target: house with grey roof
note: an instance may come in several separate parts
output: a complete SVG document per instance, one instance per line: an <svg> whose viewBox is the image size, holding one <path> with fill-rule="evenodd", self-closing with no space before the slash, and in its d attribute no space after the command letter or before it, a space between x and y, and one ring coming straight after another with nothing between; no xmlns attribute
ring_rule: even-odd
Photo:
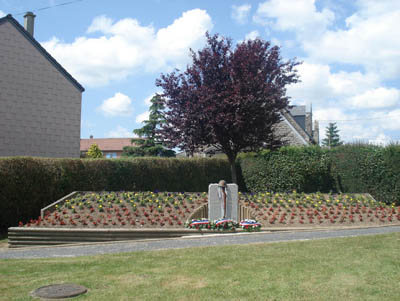
<svg viewBox="0 0 400 301"><path fill-rule="evenodd" d="M280 111L281 121L276 125L274 129L276 136L279 136L285 145L300 146L319 145L319 124L316 119L313 123L312 108L308 113L306 110L306 106L291 106L286 109ZM206 157L209 156L219 156L223 153L216 151L216 147L210 146L200 153L196 153L194 156ZM187 155L184 151L177 154L177 157L186 157Z"/></svg>
<svg viewBox="0 0 400 301"><path fill-rule="evenodd" d="M276 133L280 136L286 145L304 146L309 145L315 144L319 145L319 126L318 121L315 120L313 125L312 108L308 113L306 110L306 105L300 106L292 106L286 109L281 111L281 121L275 128Z"/></svg>
<svg viewBox="0 0 400 301"><path fill-rule="evenodd" d="M82 93L84 89L35 39L33 35L35 14L28 12L25 16L25 26L20 25L10 14L0 19L0 156L70 157L80 158L80 133Z"/></svg>

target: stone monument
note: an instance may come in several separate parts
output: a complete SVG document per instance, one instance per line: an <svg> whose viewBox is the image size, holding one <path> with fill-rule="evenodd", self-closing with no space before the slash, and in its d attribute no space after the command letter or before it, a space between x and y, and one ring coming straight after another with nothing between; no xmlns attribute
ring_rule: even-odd
<svg viewBox="0 0 400 301"><path fill-rule="evenodd" d="M236 221L238 220L238 184L227 184L222 179L219 184L210 184L208 192L208 217L210 221L216 220L224 217ZM224 197L226 197L226 211L224 215Z"/></svg>

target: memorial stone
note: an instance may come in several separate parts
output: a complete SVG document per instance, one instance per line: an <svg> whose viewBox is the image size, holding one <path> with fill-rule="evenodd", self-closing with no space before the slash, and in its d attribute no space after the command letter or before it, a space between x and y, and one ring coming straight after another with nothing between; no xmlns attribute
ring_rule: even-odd
<svg viewBox="0 0 400 301"><path fill-rule="evenodd" d="M208 192L208 217L210 221L216 220L222 217L221 202L223 202L223 199L219 190L220 188L218 184L210 184ZM238 184L227 184L225 189L226 195L226 210L225 217L234 221L238 220Z"/></svg>

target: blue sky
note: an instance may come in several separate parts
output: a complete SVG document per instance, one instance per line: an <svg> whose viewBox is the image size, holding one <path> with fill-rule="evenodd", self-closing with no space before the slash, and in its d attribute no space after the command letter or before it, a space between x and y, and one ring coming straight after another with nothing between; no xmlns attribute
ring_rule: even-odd
<svg viewBox="0 0 400 301"><path fill-rule="evenodd" d="M291 98L291 104L312 106L314 118L320 121L320 137L324 138L327 122L337 122L341 138L348 142L361 140L376 143L387 143L391 141L400 141L400 19L400 0L270 0L264 1L164 0L127 1L84 0L61 6L56 6L72 0L0 0L0 16L10 13L23 25L23 12L32 11L36 14L34 36L87 90L83 93L81 137L133 137L132 130L140 127L148 112L149 100L158 89L154 81L163 73L167 73L176 68L183 69L190 61L188 48L199 49L205 44L204 33L208 31L230 37L236 43L246 39L260 38L281 46L283 59L296 58L304 63L297 68L302 82L288 87L287 93ZM51 9L37 10L49 6L55 6Z"/></svg>

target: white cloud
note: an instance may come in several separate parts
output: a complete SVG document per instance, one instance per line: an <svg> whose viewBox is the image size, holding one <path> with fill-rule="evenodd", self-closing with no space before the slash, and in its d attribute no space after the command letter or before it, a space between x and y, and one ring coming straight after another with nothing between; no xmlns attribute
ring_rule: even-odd
<svg viewBox="0 0 400 301"><path fill-rule="evenodd" d="M379 108L386 108L394 106L400 104L400 90L393 88L388 89L386 88L380 87L376 89L369 90L364 93L351 97L349 101L354 107L359 108L366 108L370 109Z"/></svg>
<svg viewBox="0 0 400 301"><path fill-rule="evenodd" d="M0 10L0 18L6 16L6 14L4 12Z"/></svg>
<svg viewBox="0 0 400 301"><path fill-rule="evenodd" d="M129 130L119 125L118 125L116 129L109 131L106 135L107 138L134 138L138 136L134 134L132 130Z"/></svg>
<svg viewBox="0 0 400 301"><path fill-rule="evenodd" d="M109 116L129 116L132 114L133 110L131 103L132 103L131 99L126 95L123 94L119 92L117 92L114 96L103 101L102 105L98 108L104 115Z"/></svg>
<svg viewBox="0 0 400 301"><path fill-rule="evenodd" d="M269 0L259 5L253 20L258 23L278 31L286 31L294 33L297 41L308 55L311 61L321 63L336 63L349 64L353 66L363 66L365 73L376 73L382 79L397 79L400 75L400 36L397 29L400 28L400 1L393 1L357 0L356 5L357 11L345 19L345 28L332 27L335 16L332 10L325 8L318 11L315 0Z"/></svg>
<svg viewBox="0 0 400 301"><path fill-rule="evenodd" d="M321 107L313 111L313 119L319 121L320 137L321 142L326 136L326 129L329 123L336 123L337 127L339 131L339 135L342 141L351 142L358 140L367 140L378 135L378 131L383 132L378 127L370 128L367 131L368 125L368 120L363 120L363 115L355 113L349 113L340 108L334 107Z"/></svg>
<svg viewBox="0 0 400 301"><path fill-rule="evenodd" d="M146 120L149 120L149 113L150 115L149 111L146 111L146 112L139 114L136 118L136 123L141 123Z"/></svg>
<svg viewBox="0 0 400 301"><path fill-rule="evenodd" d="M373 119L370 121L377 125L383 130L398 131L400 130L400 109L394 109L396 110L392 110L389 112L375 112L372 114L372 118L376 118L375 120Z"/></svg>
<svg viewBox="0 0 400 301"><path fill-rule="evenodd" d="M326 136L325 134L326 128L330 122L335 122L339 130L339 134L342 140L348 142L361 141L373 143L387 143L395 139L399 140L398 133L400 129L400 124L399 120L400 116L400 109L392 110L388 112L381 111L377 112L373 110L361 113L357 111L349 112L337 107L319 107L318 109L314 110L313 115L314 120L318 120L320 127L320 142Z"/></svg>
<svg viewBox="0 0 400 301"><path fill-rule="evenodd" d="M378 135L377 136L377 137L369 140L368 142L376 145L388 145L386 144L390 143L391 139L390 137L382 133Z"/></svg>
<svg viewBox="0 0 400 301"><path fill-rule="evenodd" d="M232 6L232 11L231 16L236 22L240 24L244 24L246 23L251 9L251 5L249 4L244 4L239 6L235 5Z"/></svg>
<svg viewBox="0 0 400 301"><path fill-rule="evenodd" d="M397 29L400 27L400 9L396 10L383 12L377 15L367 17L361 14L353 15L347 19L348 30L327 31L317 44L314 40L304 41L303 47L313 59L328 63L335 62L363 66L367 72L374 72L380 75L381 78L393 79L400 76L400 36Z"/></svg>
<svg viewBox="0 0 400 301"><path fill-rule="evenodd" d="M323 32L334 20L334 13L328 9L324 9L321 11L317 11L315 4L315 0L298 0L294 1L290 0L269 0L259 4L257 11L253 18L253 21L259 24L273 27L274 29L283 31L287 30L296 32L303 37L311 37L315 38L318 34Z"/></svg>
<svg viewBox="0 0 400 301"><path fill-rule="evenodd" d="M260 35L258 31L257 30L253 30L255 31L252 31L247 34L246 33L245 40L256 40L254 39L259 38Z"/></svg>
<svg viewBox="0 0 400 301"><path fill-rule="evenodd" d="M301 82L288 86L287 94L297 101L318 104L325 104L330 101L338 102L347 106L350 98L363 93L371 89L379 88L380 82L376 75L372 74L364 74L360 72L350 72L340 71L335 73L331 71L330 65L320 64L314 64L305 62L297 67Z"/></svg>
<svg viewBox="0 0 400 301"><path fill-rule="evenodd" d="M72 43L67 43L55 38L41 44L75 77L84 85L93 86L107 85L110 81L116 81L124 79L135 72L151 72L167 70L177 67L183 67L189 59L189 48L198 49L205 43L205 32L211 30L213 26L211 18L205 10L194 9L184 13L170 25L157 31L152 25L142 26L137 19L126 18L115 22L105 16L96 17L87 30L87 34L100 34L100 37L90 37L84 36L76 38Z"/></svg>
<svg viewBox="0 0 400 301"><path fill-rule="evenodd" d="M390 136L397 139L400 128L400 88L398 81L400 74L400 36L397 31L400 26L400 1L357 0L350 9L345 1L335 2L333 6L331 1L320 1L317 9L315 0L268 0L259 5L253 20L265 26L266 30L271 30L270 37L279 36L283 33L303 49L303 64L297 67L301 82L288 86L287 93L292 99L292 104L313 104L314 119L320 119L320 130L321 140L325 135L325 129L329 122L337 122L341 138L346 141L360 140L374 142L387 141ZM334 22L338 18L343 19L344 23ZM282 46L287 47L283 39Z"/></svg>

